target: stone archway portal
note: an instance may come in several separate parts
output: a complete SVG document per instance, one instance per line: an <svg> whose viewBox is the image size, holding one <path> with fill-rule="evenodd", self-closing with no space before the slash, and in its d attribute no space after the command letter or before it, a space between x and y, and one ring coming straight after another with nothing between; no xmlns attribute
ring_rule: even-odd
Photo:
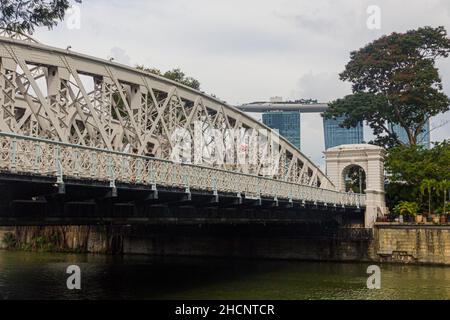
<svg viewBox="0 0 450 320"><path fill-rule="evenodd" d="M361 167L365 171L366 177L366 200L365 227L372 227L374 224L378 215L384 215L387 211L385 200L384 179L384 160L385 150L380 147L368 144L350 144L348 145L343 145L331 148L324 152L326 157L326 173L339 191L346 191L345 186L344 172L348 167L353 165Z"/></svg>

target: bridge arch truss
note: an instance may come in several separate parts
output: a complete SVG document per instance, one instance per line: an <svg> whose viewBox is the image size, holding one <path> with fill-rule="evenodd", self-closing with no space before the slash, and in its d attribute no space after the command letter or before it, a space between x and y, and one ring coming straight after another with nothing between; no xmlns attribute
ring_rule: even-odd
<svg viewBox="0 0 450 320"><path fill-rule="evenodd" d="M51 140L52 141L133 154L137 156L153 155L159 158L168 160L173 149L171 136L175 130L181 128L194 136L194 124L200 121L205 128L218 130L224 133L228 130L271 130L244 113L215 98L176 82L109 61L41 44L29 38L16 36L6 38L3 32L0 36L0 131L20 135ZM277 171L272 173L272 179L324 189L334 189L334 185L324 173L303 154L284 138L277 136L279 151ZM258 176L262 175L262 159L258 158L254 163L247 165L236 165L227 163L209 164L213 168Z"/></svg>

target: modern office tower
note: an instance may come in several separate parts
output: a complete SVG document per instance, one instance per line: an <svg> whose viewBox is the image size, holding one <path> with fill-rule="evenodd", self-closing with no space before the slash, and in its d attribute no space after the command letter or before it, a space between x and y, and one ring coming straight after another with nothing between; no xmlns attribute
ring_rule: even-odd
<svg viewBox="0 0 450 320"><path fill-rule="evenodd" d="M363 125L361 121L356 127L347 129L339 126L343 121L344 117L339 117L335 119L323 119L324 136L325 144L325 149L327 149L344 144L358 144L363 143L364 139L363 130Z"/></svg>
<svg viewBox="0 0 450 320"><path fill-rule="evenodd" d="M262 114L262 119L264 124L273 129L278 129L280 135L287 139L290 142L299 149L301 149L301 141L300 112L296 111L287 112L281 111L274 111L272 112L266 112Z"/></svg>
<svg viewBox="0 0 450 320"><path fill-rule="evenodd" d="M417 144L423 146L428 149L431 147L430 126L430 120L425 123L423 133L419 134ZM401 125L395 124L390 124L390 130L396 133L399 138L399 140L408 145L409 141L409 140L405 129L400 126Z"/></svg>

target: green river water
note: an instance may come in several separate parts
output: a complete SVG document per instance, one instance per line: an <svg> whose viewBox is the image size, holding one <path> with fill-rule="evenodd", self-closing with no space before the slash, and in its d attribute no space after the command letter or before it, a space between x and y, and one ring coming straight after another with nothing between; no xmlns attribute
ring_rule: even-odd
<svg viewBox="0 0 450 320"><path fill-rule="evenodd" d="M369 290L366 286L368 263L349 263L249 260L235 260L231 259L163 257L41 253L0 251L0 299L450 299L450 267L401 265L385 264L381 265L381 289ZM81 290L68 290L66 284L67 277L66 268L70 265L78 265L81 269Z"/></svg>

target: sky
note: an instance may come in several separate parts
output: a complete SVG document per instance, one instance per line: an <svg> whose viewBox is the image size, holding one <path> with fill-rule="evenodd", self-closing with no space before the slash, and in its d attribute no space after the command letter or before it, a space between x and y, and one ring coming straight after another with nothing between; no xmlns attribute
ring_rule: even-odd
<svg viewBox="0 0 450 320"><path fill-rule="evenodd" d="M72 50L106 59L113 57L117 62L133 66L138 64L165 70L180 67L184 72L200 81L202 90L234 105L255 101L267 100L273 96L281 96L285 99L313 98L325 103L350 93L350 84L339 80L338 75L344 68L349 59L349 53L382 36L394 32L403 32L423 26L445 26L450 34L450 0L393 0L377 1L355 0L226 0L83 0L82 4L67 13L66 20L49 32L46 28L35 30L34 38L46 44L64 48L71 44ZM316 163L323 165L323 131L319 114L302 115L302 151ZM432 141L439 141L450 137L450 112L432 119ZM450 96L450 57L437 62L443 82L444 90ZM370 131L365 129L366 140L370 140Z"/></svg>

